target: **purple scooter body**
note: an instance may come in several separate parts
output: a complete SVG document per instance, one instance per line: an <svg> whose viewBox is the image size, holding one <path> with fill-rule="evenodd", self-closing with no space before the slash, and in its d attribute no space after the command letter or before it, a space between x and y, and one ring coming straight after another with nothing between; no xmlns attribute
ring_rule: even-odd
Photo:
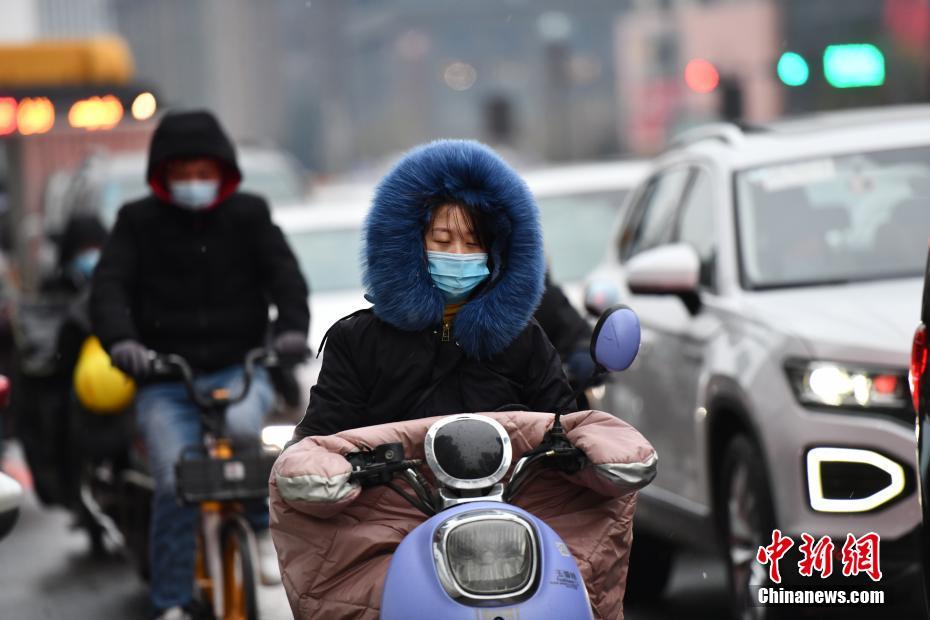
<svg viewBox="0 0 930 620"><path fill-rule="evenodd" d="M510 504L491 501L479 501L449 508L432 517L409 534L395 551L388 570L381 602L381 620L497 620L519 620L553 618L581 620L593 618L587 593L580 571L562 539L545 523L528 512ZM433 543L438 528L449 519L472 512L486 510L505 512L521 517L533 527L537 544L538 561L536 583L529 596L522 602L500 605L461 602L451 597L442 585L433 555Z"/></svg>

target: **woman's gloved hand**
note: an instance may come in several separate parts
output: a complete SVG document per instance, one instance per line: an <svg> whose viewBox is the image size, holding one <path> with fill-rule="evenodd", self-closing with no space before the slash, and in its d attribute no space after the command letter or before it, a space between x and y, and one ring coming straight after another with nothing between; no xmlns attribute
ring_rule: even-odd
<svg viewBox="0 0 930 620"><path fill-rule="evenodd" d="M143 379L150 373L151 353L143 344L131 339L127 339L118 342L111 347L110 354L111 364L134 379Z"/></svg>
<svg viewBox="0 0 930 620"><path fill-rule="evenodd" d="M275 337L273 344L273 348L279 355L291 357L304 357L309 353L306 334L295 330L283 332Z"/></svg>

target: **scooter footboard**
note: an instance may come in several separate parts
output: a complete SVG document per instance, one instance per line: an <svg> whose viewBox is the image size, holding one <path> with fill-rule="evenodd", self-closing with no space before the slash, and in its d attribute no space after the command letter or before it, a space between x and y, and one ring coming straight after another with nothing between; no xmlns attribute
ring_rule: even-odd
<svg viewBox="0 0 930 620"><path fill-rule="evenodd" d="M593 618L590 603L582 575L567 545L546 523L519 507L492 502L476 502L447 510L423 523L407 536L394 553L385 582L381 604L381 620L431 620L438 618L453 620L540 618Z"/></svg>

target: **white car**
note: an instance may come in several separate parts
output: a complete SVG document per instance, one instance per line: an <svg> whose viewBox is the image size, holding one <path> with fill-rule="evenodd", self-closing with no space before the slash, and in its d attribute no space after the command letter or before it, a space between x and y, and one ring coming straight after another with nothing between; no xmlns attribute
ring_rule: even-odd
<svg viewBox="0 0 930 620"><path fill-rule="evenodd" d="M318 352L324 335L331 325L349 313L372 306L364 297L361 272L362 226L367 210L367 204L351 204L314 206L310 208L296 208L276 209L272 211L273 220L282 229L310 287L310 329L308 345L314 353ZM313 358L298 368L297 374L302 392L302 403L297 414L305 411L310 389L315 383L320 370L321 359Z"/></svg>
<svg viewBox="0 0 930 620"><path fill-rule="evenodd" d="M144 151L114 152L103 151L89 155L75 171L61 170L49 179L45 192L45 228L52 232L60 231L70 213L93 206L105 226L110 227L115 221L118 210L123 204L149 194L150 190L145 177L148 153ZM289 207L304 204L306 200L305 180L302 169L293 157L283 151L255 146L238 146L237 151L238 164L244 176L240 190L257 194L266 199L273 208Z"/></svg>
<svg viewBox="0 0 930 620"><path fill-rule="evenodd" d="M347 205L339 207L324 206L309 208L273 210L273 219L284 233L310 288L311 327L308 342L314 351L319 350L323 336L332 324L349 313L371 306L363 297L361 272L362 226L367 210L366 205Z"/></svg>
<svg viewBox="0 0 930 620"><path fill-rule="evenodd" d="M656 446L659 464L657 480L639 495L629 592L659 595L667 580L675 550L688 546L721 551L726 559L735 610L740 617L758 617L766 609L750 605L756 587L768 584L768 567L755 560L758 547L771 544L774 527L796 541L780 567L785 580L799 580L796 555L803 534L831 537L838 553L850 532L856 536L872 531L881 535L882 588L920 599L916 543L921 514L916 493L914 412L910 405L906 378L913 326L919 318L921 278L930 228L930 107L921 106L818 115L746 130L729 124L706 126L684 134L659 158L634 194L605 261L590 279L593 288L615 287L617 297L637 310L643 329L642 349L631 370L607 384L606 407L635 426ZM844 582L838 560L833 579Z"/></svg>
<svg viewBox="0 0 930 620"><path fill-rule="evenodd" d="M636 160L626 160L575 164L532 170L522 175L536 199L539 208L546 253L553 281L560 285L570 301L581 311L585 277L597 266L610 242L610 236L620 218L629 193L645 176L648 170L647 162Z"/></svg>

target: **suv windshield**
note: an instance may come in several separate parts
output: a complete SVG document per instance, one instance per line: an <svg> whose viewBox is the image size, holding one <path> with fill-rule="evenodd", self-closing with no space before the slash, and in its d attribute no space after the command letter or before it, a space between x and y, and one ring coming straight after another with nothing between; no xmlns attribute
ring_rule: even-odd
<svg viewBox="0 0 930 620"><path fill-rule="evenodd" d="M833 156L762 167L736 174L738 232L743 281L747 288L758 289L880 279L920 275L925 262L930 215L930 146Z"/></svg>

